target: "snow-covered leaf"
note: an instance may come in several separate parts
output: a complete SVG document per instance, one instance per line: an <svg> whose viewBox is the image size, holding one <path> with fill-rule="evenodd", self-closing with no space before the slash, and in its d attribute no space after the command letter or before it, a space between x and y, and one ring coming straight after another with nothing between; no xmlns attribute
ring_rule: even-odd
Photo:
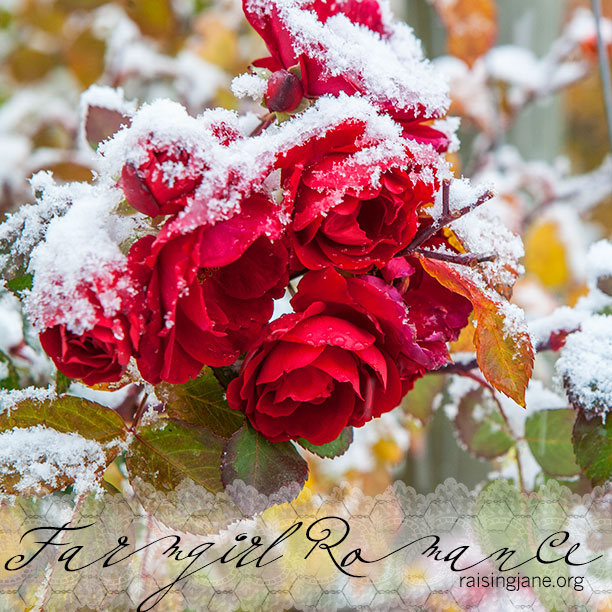
<svg viewBox="0 0 612 612"><path fill-rule="evenodd" d="M41 495L73 484L76 492L81 493L96 487L106 467L119 453L125 434L124 423L120 416L112 410L83 398L65 397L41 402L29 399L19 403L10 410L0 415L0 489L4 494L19 495Z"/></svg>
<svg viewBox="0 0 612 612"><path fill-rule="evenodd" d="M481 288L470 275L454 265L422 257L421 262L425 270L447 288L460 294L469 299L473 306L476 329L474 339L478 363L486 379L494 387L522 406L525 406L525 391L533 369L534 355L530 339L519 310L492 291Z"/></svg>

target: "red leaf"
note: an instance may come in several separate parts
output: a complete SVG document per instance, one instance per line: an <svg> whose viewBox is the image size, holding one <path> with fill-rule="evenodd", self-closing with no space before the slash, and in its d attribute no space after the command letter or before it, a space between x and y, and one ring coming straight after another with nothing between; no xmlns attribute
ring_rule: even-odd
<svg viewBox="0 0 612 612"><path fill-rule="evenodd" d="M474 309L474 319L477 323L474 338L478 363L485 377L490 384L522 406L525 407L525 391L532 373L534 358L533 350L527 330L508 317L508 302L490 289L482 289L473 274L475 268L460 268L452 264L421 257L420 261L426 272L435 278L444 286L470 300Z"/></svg>

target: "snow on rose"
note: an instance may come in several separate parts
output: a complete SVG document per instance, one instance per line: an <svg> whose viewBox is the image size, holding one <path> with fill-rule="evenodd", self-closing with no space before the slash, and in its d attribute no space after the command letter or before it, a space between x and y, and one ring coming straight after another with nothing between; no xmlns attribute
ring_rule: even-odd
<svg viewBox="0 0 612 612"><path fill-rule="evenodd" d="M93 186L70 184L62 190L65 206L49 220L44 240L34 248L26 271L33 275L33 287L21 295L45 351L63 375L90 385L139 383L159 398L180 395L185 384L203 403L190 413L160 401L154 421L141 422L146 400L125 426L140 448L127 447L127 466L155 483L161 431L175 432L177 446L199 444L206 458L195 452L184 461L211 462L211 472L197 484L216 492L229 472L252 484L253 473L232 459L256 439L278 458L282 482L303 484L308 470L291 441L316 447L347 439L346 428L359 427L397 407L419 378L450 363L448 343L457 339L473 311L492 351L480 366L494 386L499 379L518 377L506 354L517 351L530 370L533 357L521 319L488 279L518 266L510 249L480 252L446 226L489 199L453 179L445 155L453 136L431 122L444 116L448 107L447 87L424 57L410 29L393 21L386 7L375 0L334 2L279 0L269 3L245 0L245 15L265 41L271 56L255 62L248 83L267 107L259 122L219 108L191 117L179 104L159 100L130 112L129 123L98 148L101 172ZM292 312L273 319L275 301L290 293ZM520 379L502 389L523 403L526 380ZM496 236L495 221L484 216L477 231ZM448 269L433 271L424 262L441 260ZM59 188L46 181L42 194L48 198ZM269 477L262 486L272 493L278 479ZM459 206L450 206L455 187L461 195ZM176 487L171 478L158 486ZM158 448L154 460L147 451Z"/></svg>

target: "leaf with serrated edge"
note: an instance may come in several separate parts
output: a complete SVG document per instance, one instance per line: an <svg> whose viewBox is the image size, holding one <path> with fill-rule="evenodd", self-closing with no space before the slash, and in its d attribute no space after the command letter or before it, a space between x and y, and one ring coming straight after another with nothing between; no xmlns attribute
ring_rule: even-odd
<svg viewBox="0 0 612 612"><path fill-rule="evenodd" d="M233 410L228 406L224 391L211 370L207 367L200 376L182 385L163 385L161 396L166 402L166 409L168 416L209 430L221 437L230 438L234 432L240 428L244 421L244 417L241 412Z"/></svg>
<svg viewBox="0 0 612 612"><path fill-rule="evenodd" d="M525 408L525 391L533 370L534 356L530 339L526 329L516 330L511 334L506 332L506 323L503 313L503 298L495 299L487 295L477 286L475 282L447 263L421 257L420 261L426 272L435 278L448 289L462 295L471 302L474 309L474 319L477 323L474 339L478 363L486 379L492 386Z"/></svg>
<svg viewBox="0 0 612 612"><path fill-rule="evenodd" d="M401 406L405 413L419 420L422 424L426 424L430 419L433 413L433 403L436 396L443 391L445 383L445 377L439 374L434 374L422 377L416 381L412 390L408 392L401 402Z"/></svg>
<svg viewBox="0 0 612 612"><path fill-rule="evenodd" d="M305 483L308 476L308 465L290 442L273 443L269 441L246 422L233 436L226 445L222 466L222 481L226 487L238 479L253 487L259 492L268 496L275 494L284 487L289 487L296 482L301 487Z"/></svg>
<svg viewBox="0 0 612 612"><path fill-rule="evenodd" d="M10 410L0 415L0 432L15 427L26 428L41 425L54 429L62 433L76 433L85 438L104 444L125 437L125 428L123 419L114 411L97 403L81 398L68 396L42 402L34 400L26 400L19 403Z"/></svg>
<svg viewBox="0 0 612 612"><path fill-rule="evenodd" d="M455 420L455 425L458 436L466 446L469 452L480 458L491 459L504 455L511 449L514 444L512 433L508 428L496 404L490 394L490 390L481 387L469 392L461 398Z"/></svg>
<svg viewBox="0 0 612 612"><path fill-rule="evenodd" d="M162 423L139 427L126 456L126 465L130 478L138 477L161 491L173 491L186 477L214 493L222 491L220 475L221 457L225 441L204 428L169 418Z"/></svg>
<svg viewBox="0 0 612 612"><path fill-rule="evenodd" d="M588 419L583 412L579 411L574 425L572 441L577 462L584 471L586 475L595 485L602 484L612 476L612 420L608 418L604 424L598 416Z"/></svg>
<svg viewBox="0 0 612 612"><path fill-rule="evenodd" d="M576 412L571 409L555 409L538 411L527 418L525 424L525 438L534 457L538 463L549 475L561 477L573 476L579 473L580 469L575 460L572 444L572 433Z"/></svg>
<svg viewBox="0 0 612 612"><path fill-rule="evenodd" d="M34 400L26 400L19 403L10 410L0 415L0 432L20 428L25 429L39 425L64 433L74 433L102 445L106 458L106 466L116 458L120 450L119 445L105 446L110 443L123 440L126 434L124 423L120 416L110 409L85 399L74 397L63 397L58 399L41 402ZM3 473L0 479L0 487L3 492L9 494L23 494L15 488L19 481L19 475L15 473ZM37 494L42 494L61 489L71 484L72 480L66 477L58 479L57 485L53 489L44 485Z"/></svg>
<svg viewBox="0 0 612 612"><path fill-rule="evenodd" d="M341 456L347 451L353 440L353 431L352 427L346 427L336 439L329 443L317 446L302 438L298 439L297 442L302 447L316 455L323 458L333 458Z"/></svg>

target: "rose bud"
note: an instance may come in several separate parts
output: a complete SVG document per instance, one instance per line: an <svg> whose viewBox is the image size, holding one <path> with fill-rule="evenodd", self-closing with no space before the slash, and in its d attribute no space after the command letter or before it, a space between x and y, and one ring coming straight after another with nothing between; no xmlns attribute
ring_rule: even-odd
<svg viewBox="0 0 612 612"><path fill-rule="evenodd" d="M273 112L289 112L294 110L300 103L304 94L302 85L300 80L297 76L286 70L278 70L271 75L268 81L266 91L264 95L264 100L269 110Z"/></svg>

